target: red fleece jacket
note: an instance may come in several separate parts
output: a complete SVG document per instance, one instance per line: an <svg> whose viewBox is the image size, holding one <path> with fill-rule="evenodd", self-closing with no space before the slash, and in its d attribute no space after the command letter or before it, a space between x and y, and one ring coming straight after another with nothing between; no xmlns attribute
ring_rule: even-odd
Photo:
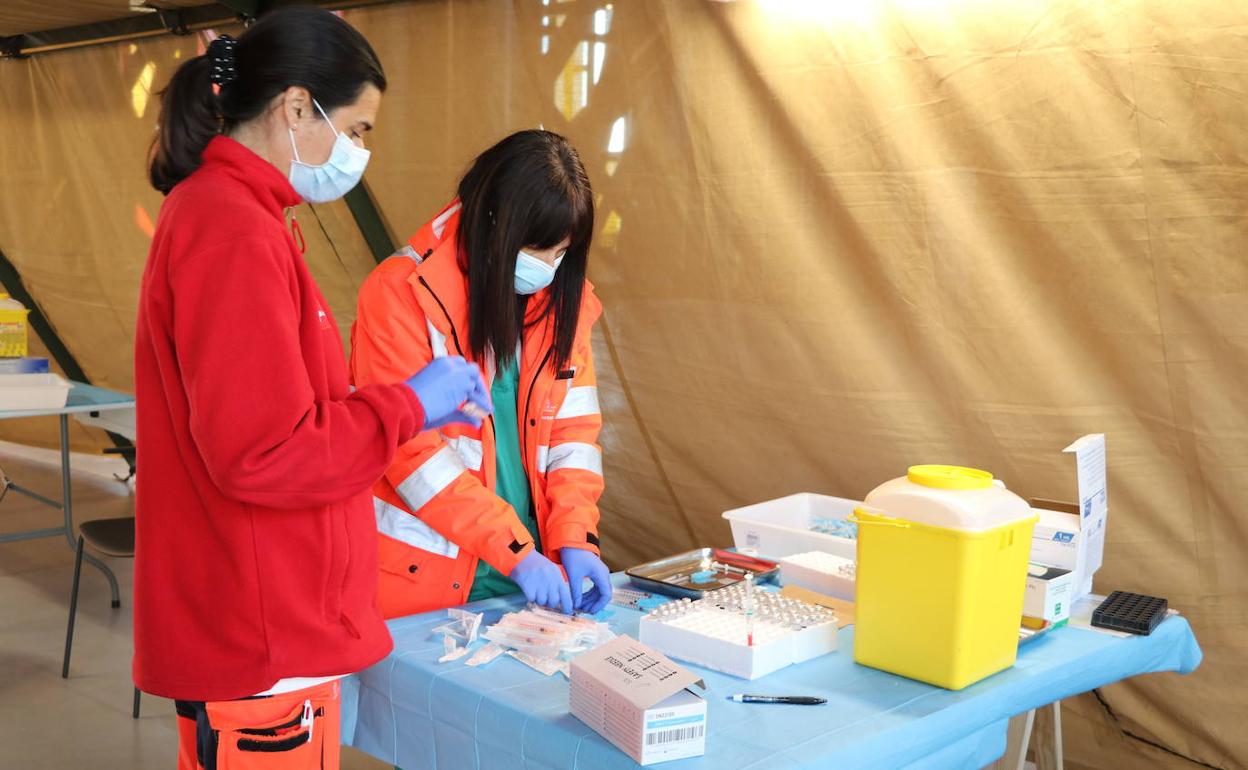
<svg viewBox="0 0 1248 770"><path fill-rule="evenodd" d="M419 402L405 385L368 386L352 393L338 329L285 224L283 210L300 202L283 173L233 140L217 136L204 152L202 167L174 188L162 206L142 283L135 352L138 466L133 675L140 690L171 698L208 701L238 698L261 692L283 677L344 674L369 666L389 652L392 643L377 607L378 543L370 488L391 462L395 449L418 433L425 419Z"/></svg>

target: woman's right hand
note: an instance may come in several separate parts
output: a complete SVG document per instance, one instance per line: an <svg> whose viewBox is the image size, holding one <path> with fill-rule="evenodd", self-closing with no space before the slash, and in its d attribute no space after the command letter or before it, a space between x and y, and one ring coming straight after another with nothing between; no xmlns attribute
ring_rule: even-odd
<svg viewBox="0 0 1248 770"><path fill-rule="evenodd" d="M466 413L465 409L487 415L493 411L489 396L478 367L459 356L447 356L435 359L404 383L414 392L424 409L425 415L424 430L441 427L451 423L465 423L477 428L482 425L481 415Z"/></svg>

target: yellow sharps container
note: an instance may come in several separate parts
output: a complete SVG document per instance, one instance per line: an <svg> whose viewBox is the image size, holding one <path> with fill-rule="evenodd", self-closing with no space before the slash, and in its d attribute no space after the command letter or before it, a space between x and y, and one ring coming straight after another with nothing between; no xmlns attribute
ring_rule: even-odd
<svg viewBox="0 0 1248 770"><path fill-rule="evenodd" d="M858 526L857 555L857 598L854 652L857 663L953 690L962 689L1015 663L1032 532L1037 517L1026 502L985 471L953 466L925 465L911 467L907 476L886 482L871 492L855 513Z"/></svg>
<svg viewBox="0 0 1248 770"><path fill-rule="evenodd" d="M28 353L28 319L29 311L19 302L13 299L6 293L0 292L0 357L25 357Z"/></svg>

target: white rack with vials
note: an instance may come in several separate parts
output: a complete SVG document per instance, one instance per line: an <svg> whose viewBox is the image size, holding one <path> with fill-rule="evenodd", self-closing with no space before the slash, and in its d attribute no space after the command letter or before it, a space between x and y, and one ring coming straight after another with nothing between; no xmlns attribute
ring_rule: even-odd
<svg viewBox="0 0 1248 770"><path fill-rule="evenodd" d="M794 585L847 601L856 601L856 562L837 555L815 551L785 557L780 560L781 580L785 586Z"/></svg>
<svg viewBox="0 0 1248 770"><path fill-rule="evenodd" d="M835 614L832 610L768 592L757 591L743 581L735 586L715 591L698 601L684 599L663 605L641 618L639 639L672 657L745 679L756 679L792 664L799 663L835 651L837 647L837 626ZM752 622L748 609L753 604Z"/></svg>

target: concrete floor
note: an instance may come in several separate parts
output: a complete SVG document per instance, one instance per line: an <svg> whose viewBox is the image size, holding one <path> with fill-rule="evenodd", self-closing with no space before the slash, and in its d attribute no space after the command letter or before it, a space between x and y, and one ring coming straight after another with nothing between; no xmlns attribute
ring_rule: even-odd
<svg viewBox="0 0 1248 770"><path fill-rule="evenodd" d="M83 564L73 656L68 681L60 677L74 554L63 537L0 544L0 770L45 770L69 768L123 768L172 770L176 764L176 728L172 703L153 696L143 696L140 720L131 719L131 625L132 559L105 559L119 578L122 608L112 610L106 580L96 568ZM75 457L74 499L75 521L130 515L134 507L130 487L109 477L117 462ZM54 454L0 443L0 466L14 482L54 499L60 499L59 461ZM61 513L11 491L0 503L0 533L57 526ZM372 770L389 767L352 749L343 749L343 769Z"/></svg>

